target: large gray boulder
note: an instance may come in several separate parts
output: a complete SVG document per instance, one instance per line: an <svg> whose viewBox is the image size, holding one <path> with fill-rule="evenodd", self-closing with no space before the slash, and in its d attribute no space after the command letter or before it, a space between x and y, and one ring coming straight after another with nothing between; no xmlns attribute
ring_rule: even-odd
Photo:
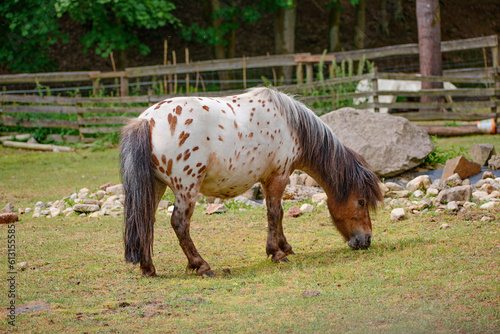
<svg viewBox="0 0 500 334"><path fill-rule="evenodd" d="M343 144L351 148L364 157L374 172L380 176L384 177L396 175L415 167L419 165L426 156L434 150L434 145L426 131L414 125L405 118L393 116L388 114L374 113L352 108L343 108L324 115L320 117L333 131Z"/></svg>

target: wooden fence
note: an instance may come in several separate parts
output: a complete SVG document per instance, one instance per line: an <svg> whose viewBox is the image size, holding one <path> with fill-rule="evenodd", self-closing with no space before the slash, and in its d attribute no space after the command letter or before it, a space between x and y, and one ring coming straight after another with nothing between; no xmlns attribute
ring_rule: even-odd
<svg viewBox="0 0 500 334"><path fill-rule="evenodd" d="M337 102L359 98L372 98L373 102L359 104L358 108L371 108L378 112L381 108L387 108L396 115L404 117L412 121L432 121L436 120L475 121L497 117L497 109L500 103L500 70L497 68L492 75L472 78L438 77L425 77L417 75L390 73L379 73L375 70L370 74L311 82L303 84L277 87L278 89L297 95L300 100L314 109L316 105L322 105L327 111L334 110ZM90 141L89 135L117 132L120 126L126 123L127 119L138 114L154 103L177 95L152 95L102 98L13 95L0 95L0 123L6 126L32 128L53 128L77 130L83 141ZM477 88L436 89L413 91L396 91L378 90L378 79L443 82L450 81L456 84L480 84ZM437 96L446 96L451 97L445 102L402 102L380 103L379 98L387 95L408 97ZM354 88L360 80L367 80L372 83L371 90L363 92L354 92L339 93L339 86L348 85ZM243 91L226 91L224 92L209 92L196 95L211 96L221 96L237 94ZM453 110L449 112L400 112L409 109L430 109ZM34 117L42 114L53 114L64 115L65 119L59 119ZM482 100L453 101L458 97L482 98Z"/></svg>
<svg viewBox="0 0 500 334"><path fill-rule="evenodd" d="M115 79L119 84L119 96L129 96L130 80L148 77L165 77L165 87L168 81L177 80L177 75L185 75L188 79L190 74L196 75L196 82L202 73L238 70L243 72L243 87L247 87L246 78L246 70L251 69L260 69L291 66L296 66L297 83L314 81L314 64L321 62L329 63L334 62L338 63L344 60L358 61L362 59L373 60L381 59L393 56L418 55L418 44L408 44L380 48L331 53L324 55L313 55L309 53L253 57L247 57L228 59L193 62L171 65L162 65L127 68L123 71L113 72L102 72L98 71L84 72L70 72L0 75L0 86L19 84L42 84L78 82L91 82L93 87L97 87L102 79ZM490 75L493 68L500 66L499 43L497 35L454 41L442 41L441 48L442 52L447 52L476 49L482 49L486 58L491 57L492 67L477 68L459 69L445 71L446 76L454 76L462 78L480 76L484 74ZM490 55L485 54L490 50ZM176 89L171 93L177 93Z"/></svg>

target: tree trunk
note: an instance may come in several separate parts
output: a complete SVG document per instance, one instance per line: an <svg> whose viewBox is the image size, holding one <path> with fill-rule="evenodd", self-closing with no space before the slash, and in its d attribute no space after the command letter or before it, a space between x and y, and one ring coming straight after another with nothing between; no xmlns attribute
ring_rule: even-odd
<svg viewBox="0 0 500 334"><path fill-rule="evenodd" d="M220 6L220 0L210 0L206 1L205 0L206 19L208 19L209 25L218 30L219 30L222 24L222 18L213 18L213 14ZM221 90L226 90L231 88L230 81L231 77L229 72L225 71L221 71L219 74L219 84ZM215 59L226 59L227 55L225 46L221 44L217 44L213 46L213 51Z"/></svg>
<svg viewBox="0 0 500 334"><path fill-rule="evenodd" d="M387 36L389 36L389 25L387 9L387 1L389 0L380 0L380 24L381 32L385 34Z"/></svg>
<svg viewBox="0 0 500 334"><path fill-rule="evenodd" d="M283 7L278 9L275 13L275 48L276 54L287 54L294 53L295 49L295 36L296 14L296 0L293 0L291 6L285 8ZM293 74L293 67L285 67L281 69L280 77L283 77L286 82L290 82Z"/></svg>
<svg viewBox="0 0 500 334"><path fill-rule="evenodd" d="M329 15L329 51L332 52L338 51L340 48L340 25L341 9L340 2L332 3L332 7L330 8Z"/></svg>
<svg viewBox="0 0 500 334"><path fill-rule="evenodd" d="M354 39L354 47L357 49L364 49L365 30L366 20L365 21L366 11L366 0L359 0L358 5L355 6L355 16Z"/></svg>
<svg viewBox="0 0 500 334"><path fill-rule="evenodd" d="M418 0L416 4L416 9L418 28L419 50L420 72L421 76L442 76L442 57L440 48L441 44L440 15L439 0ZM442 82L422 82L422 89L443 88ZM442 100L442 97L424 97L421 98L421 102L429 102ZM436 111L431 109L427 109L427 111Z"/></svg>

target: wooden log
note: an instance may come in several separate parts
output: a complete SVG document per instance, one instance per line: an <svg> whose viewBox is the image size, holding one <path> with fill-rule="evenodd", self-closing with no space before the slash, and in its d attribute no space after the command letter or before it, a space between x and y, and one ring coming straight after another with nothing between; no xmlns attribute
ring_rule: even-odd
<svg viewBox="0 0 500 334"><path fill-rule="evenodd" d="M75 149L70 147L53 145L51 144L33 144L21 142L8 141L4 141L2 146L9 147L36 150L46 151L61 152L71 152L75 151Z"/></svg>
<svg viewBox="0 0 500 334"><path fill-rule="evenodd" d="M457 136L469 135L474 134L482 134L485 132L481 132L476 125L469 125L467 126L454 127L438 126L419 126L423 129L428 132L429 135L444 137Z"/></svg>

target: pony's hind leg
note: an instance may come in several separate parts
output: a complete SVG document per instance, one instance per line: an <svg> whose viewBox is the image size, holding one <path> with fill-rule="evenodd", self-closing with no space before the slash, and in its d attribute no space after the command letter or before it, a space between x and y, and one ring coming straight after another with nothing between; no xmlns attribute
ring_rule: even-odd
<svg viewBox="0 0 500 334"><path fill-rule="evenodd" d="M140 263L141 274L144 276L151 277L156 275L156 270L152 260L152 254L148 253L145 260ZM167 185L155 177L155 185L154 189L155 195L155 213L157 209L162 197L165 192Z"/></svg>
<svg viewBox="0 0 500 334"><path fill-rule="evenodd" d="M171 224L178 238L181 247L188 260L187 270L196 270L196 273L201 276L206 275L213 278L215 275L211 270L207 262L199 254L190 236L189 229L190 231L190 219L194 211L195 205L195 198L189 198L183 194L176 194L175 205L171 220Z"/></svg>
<svg viewBox="0 0 500 334"><path fill-rule="evenodd" d="M282 224L283 214L283 208L281 202L282 196L288 181L288 175L272 175L263 185L266 197L267 212L268 220L268 235L266 247L266 253L271 256L271 260L274 262L289 262L285 255L294 254L292 248L284 236Z"/></svg>

